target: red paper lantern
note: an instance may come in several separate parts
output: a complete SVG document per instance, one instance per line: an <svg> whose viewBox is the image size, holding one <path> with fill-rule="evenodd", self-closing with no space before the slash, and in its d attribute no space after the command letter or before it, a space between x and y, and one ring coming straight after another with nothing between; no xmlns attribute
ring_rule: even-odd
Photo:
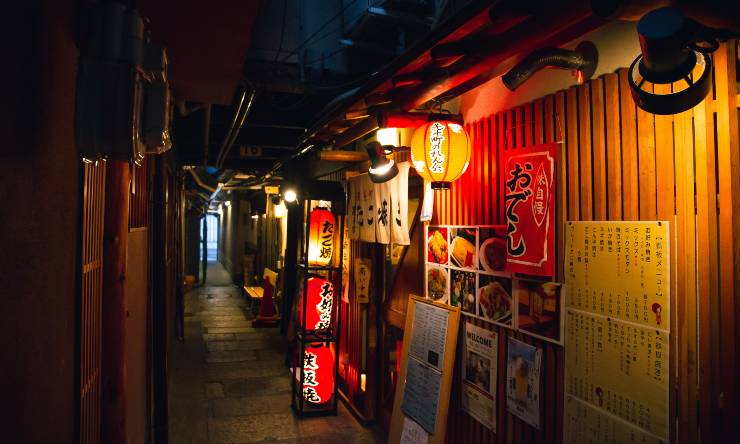
<svg viewBox="0 0 740 444"><path fill-rule="evenodd" d="M334 235L335 219L334 215L331 211L324 208L317 207L311 211L310 216L309 245L308 243L308 264L311 266L326 266L330 264L332 259L334 247Z"/></svg>
<svg viewBox="0 0 740 444"><path fill-rule="evenodd" d="M334 290L331 282L321 278L313 277L308 279L307 283L306 296L307 300L305 305L307 311L305 320L306 324L305 328L309 330L324 330L331 327Z"/></svg>
<svg viewBox="0 0 740 444"><path fill-rule="evenodd" d="M334 370L335 366L334 355L334 351L331 345L322 343L312 343L306 345L303 360L303 379L302 390L304 399L308 402L314 404L322 404L331 400L334 394Z"/></svg>
<svg viewBox="0 0 740 444"><path fill-rule="evenodd" d="M411 152L412 164L422 178L431 182L433 189L449 189L450 183L458 179L468 169L471 153L471 145L469 137L462 125L451 121L441 120L429 122L415 130L411 140Z"/></svg>

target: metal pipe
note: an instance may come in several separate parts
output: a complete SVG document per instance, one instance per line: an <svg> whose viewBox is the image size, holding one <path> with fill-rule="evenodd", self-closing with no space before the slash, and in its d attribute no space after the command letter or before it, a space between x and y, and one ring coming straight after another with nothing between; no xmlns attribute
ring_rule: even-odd
<svg viewBox="0 0 740 444"><path fill-rule="evenodd" d="M514 67L501 77L505 86L512 91L516 89L533 75L545 67L552 67L564 69L574 69L583 72L583 80L589 80L595 71L598 61L598 53L594 44L585 40L579 44L575 51L559 48L541 48L530 53Z"/></svg>
<svg viewBox="0 0 740 444"><path fill-rule="evenodd" d="M252 108L257 91L252 86L249 98L238 122L237 125L230 134L230 139L225 140L225 145L222 146L222 151L218 160L217 158L217 166L221 168L225 159L228 155L233 146L234 143L246 119Z"/></svg>

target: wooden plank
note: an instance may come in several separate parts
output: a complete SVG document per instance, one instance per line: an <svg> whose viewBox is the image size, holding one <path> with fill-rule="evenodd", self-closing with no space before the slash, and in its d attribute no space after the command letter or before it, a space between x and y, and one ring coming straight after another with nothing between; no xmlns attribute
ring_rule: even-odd
<svg viewBox="0 0 740 444"><path fill-rule="evenodd" d="M507 130L508 120L510 117L511 112L500 112L497 117L498 154L499 158L498 163L502 177L500 181L501 196L502 198L499 210L499 223L504 224L506 223L505 210L505 198L506 194L504 184L506 180L504 169L506 152L508 148L507 143Z"/></svg>
<svg viewBox="0 0 740 444"><path fill-rule="evenodd" d="M591 132L591 109L590 84L586 83L578 87L578 111L579 145L580 179L579 187L580 189L580 216L581 220L593 220L592 157Z"/></svg>
<svg viewBox="0 0 740 444"><path fill-rule="evenodd" d="M679 407L678 430L679 436L684 437L692 442L696 440L695 399L693 395L697 385L696 372L696 356L693 352L696 344L695 269L695 230L694 173L692 112L688 111L675 116L675 125L676 199L676 234L678 255L677 260L677 328L678 354L677 359L680 364L678 370L678 403Z"/></svg>
<svg viewBox="0 0 740 444"><path fill-rule="evenodd" d="M566 141L567 160L568 170L567 179L568 213L567 220L580 220L580 213L579 208L580 198L579 177L578 164L579 166L578 151L578 134L579 130L578 121L578 110L577 87L570 87L566 92L566 133L565 137Z"/></svg>
<svg viewBox="0 0 740 444"><path fill-rule="evenodd" d="M543 107L544 103L543 99L536 99L533 104L534 110L533 109L534 129L534 137L533 144L541 144L545 142L544 138L545 132L543 116Z"/></svg>
<svg viewBox="0 0 740 444"><path fill-rule="evenodd" d="M711 95L693 110L694 115L697 209L697 284L699 347L699 375L700 379L699 406L700 415L699 420L701 442L715 442L712 409L712 400L716 393L716 388L713 378L714 371L712 345L718 343L717 329L712 321L713 317L714 295L718 294L717 227L715 161L714 119Z"/></svg>
<svg viewBox="0 0 740 444"><path fill-rule="evenodd" d="M567 176L567 154L565 151L566 143L559 143L558 148L556 190L555 216L556 218L556 253L557 258L556 271L556 275L558 282L563 282L563 259L565 254L564 249L564 228L567 217L568 199L566 178ZM565 93L561 90L549 101L554 109L554 117L556 128L560 121L564 128L566 115Z"/></svg>
<svg viewBox="0 0 740 444"><path fill-rule="evenodd" d="M592 218L595 220L606 220L607 216L607 192L605 138L604 83L602 78L598 78L591 81L591 104L592 126L593 192L593 211Z"/></svg>
<svg viewBox="0 0 740 444"><path fill-rule="evenodd" d="M740 326L736 325L736 300L740 286L740 213L740 185L737 180L740 175L740 142L738 138L736 69L737 51L737 41L730 41L722 44L714 54L715 69L717 156L719 187L719 247L721 315L721 336L722 343L717 345L722 349L722 388L724 409L723 414L723 438L729 442L736 442L740 439L737 435L737 395L736 388L737 366L737 346L735 339Z"/></svg>
<svg viewBox="0 0 740 444"><path fill-rule="evenodd" d="M639 216L638 158L637 154L636 115L636 106L630 94L626 68L618 71L620 96L621 132L623 197L623 220L637 220Z"/></svg>
<svg viewBox="0 0 740 444"><path fill-rule="evenodd" d="M639 216L640 220L655 220L657 216L656 192L655 139L655 116L638 108L637 111L637 127L639 178Z"/></svg>
<svg viewBox="0 0 740 444"><path fill-rule="evenodd" d="M621 156L621 118L619 110L619 80L617 74L606 74L604 78L605 94L605 125L606 136L605 140L606 148L607 182L607 214L608 220L622 220L622 179Z"/></svg>

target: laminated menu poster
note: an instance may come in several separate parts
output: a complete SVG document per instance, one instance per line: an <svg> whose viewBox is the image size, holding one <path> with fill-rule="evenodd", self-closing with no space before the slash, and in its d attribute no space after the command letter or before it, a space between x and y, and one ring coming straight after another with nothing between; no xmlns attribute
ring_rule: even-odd
<svg viewBox="0 0 740 444"><path fill-rule="evenodd" d="M507 410L527 423L539 429L540 419L540 413L539 409L540 399L539 395L540 385L541 359L542 350L510 337L508 341L507 364Z"/></svg>
<svg viewBox="0 0 740 444"><path fill-rule="evenodd" d="M603 411L596 409L572 396L566 396L565 403L566 414L564 419L566 432L565 442L576 443L620 443L643 444L665 444L666 442Z"/></svg>
<svg viewBox="0 0 740 444"><path fill-rule="evenodd" d="M465 347L463 351L463 368L462 395L461 399L462 409L489 429L496 432L496 391L498 352L498 333L477 326L470 322L465 322Z"/></svg>
<svg viewBox="0 0 740 444"><path fill-rule="evenodd" d="M411 334L411 342L409 346L407 371L401 408L404 413L414 420L425 430L431 434L435 433L437 418L437 406L439 401L447 335L447 327L449 312L442 308L420 302L415 308L413 318L413 328Z"/></svg>
<svg viewBox="0 0 740 444"><path fill-rule="evenodd" d="M565 272L567 290L565 336L566 361L565 394L578 402L566 403L566 418L579 415L587 404L592 417L615 419L607 424L611 441L618 444L636 442L632 436L647 436L651 442L668 440L669 418L669 330L670 326L669 253L669 239L668 222L568 222L566 227ZM566 420L566 437L570 443L581 442L581 431L570 430L577 425ZM607 433L602 426L598 433Z"/></svg>

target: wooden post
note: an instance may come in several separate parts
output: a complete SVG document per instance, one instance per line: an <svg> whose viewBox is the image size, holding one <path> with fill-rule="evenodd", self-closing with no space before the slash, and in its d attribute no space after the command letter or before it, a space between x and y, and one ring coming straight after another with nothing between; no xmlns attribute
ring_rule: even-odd
<svg viewBox="0 0 740 444"><path fill-rule="evenodd" d="M102 323L102 367L101 431L102 442L114 444L126 442L125 361L126 313L125 283L129 205L130 164L124 161L108 161L106 178L104 224Z"/></svg>

